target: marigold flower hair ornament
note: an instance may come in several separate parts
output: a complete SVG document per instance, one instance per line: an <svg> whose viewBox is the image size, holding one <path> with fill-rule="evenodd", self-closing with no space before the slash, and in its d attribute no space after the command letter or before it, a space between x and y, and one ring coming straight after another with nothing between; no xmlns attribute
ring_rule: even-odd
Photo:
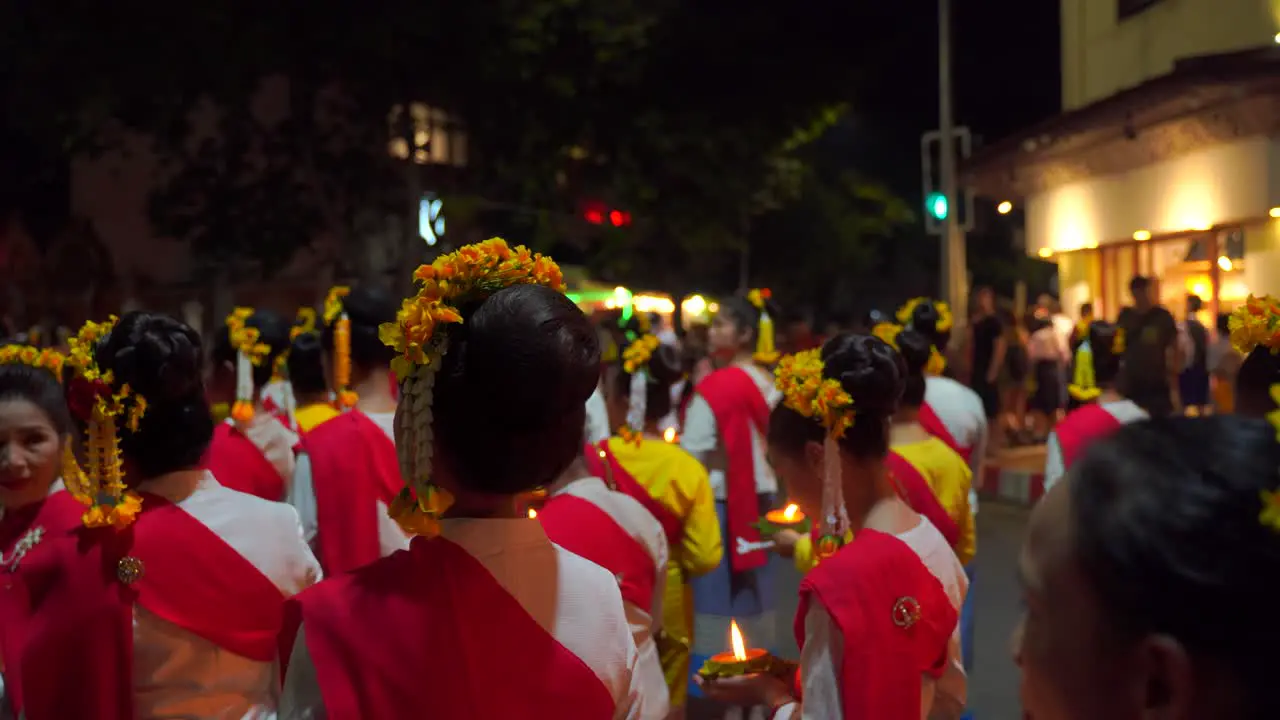
<svg viewBox="0 0 1280 720"><path fill-rule="evenodd" d="M917 297L909 300L899 308L895 315L899 323L905 327L911 327L914 312L919 305L926 302L930 302L931 298L923 297ZM953 317L949 306L945 301L937 300L931 300L938 315L938 319L935 327L937 331L945 333L951 330L953 326Z"/></svg>
<svg viewBox="0 0 1280 720"><path fill-rule="evenodd" d="M823 450L824 459L822 513L820 520L820 535L814 552L819 560L830 557L839 549L851 526L844 503L838 442L855 422L854 400L838 381L823 376L824 366L819 348L785 356L780 360L775 372L775 385L782 395L785 406L805 417L817 421L826 431Z"/></svg>
<svg viewBox="0 0 1280 720"><path fill-rule="evenodd" d="M900 351L898 344L898 336L906 327L894 323L882 322L873 327L872 335L880 339L895 349ZM931 345L930 356L924 369L925 375L936 376L942 375L946 368L946 361L935 345Z"/></svg>
<svg viewBox="0 0 1280 720"><path fill-rule="evenodd" d="M5 365L21 364L46 370L53 374L58 381L62 382L62 371L65 359L63 355L54 349L43 349L27 345L7 345L0 348L0 364Z"/></svg>
<svg viewBox="0 0 1280 720"><path fill-rule="evenodd" d="M623 370L630 376L629 385L629 404L625 424L619 431L619 435L627 442L639 445L642 438L645 420L647 400L647 386L650 381L648 364L653 354L661 344L659 338L651 333L640 336L629 344L623 352Z"/></svg>
<svg viewBox="0 0 1280 720"><path fill-rule="evenodd" d="M63 480L72 496L88 508L81 518L85 526L123 528L133 521L141 510L141 497L125 487L118 435L124 427L136 432L147 407L146 399L125 384L113 390L113 372L99 367L94 355L95 346L110 333L117 319L113 316L103 323L87 322L69 342L70 349L64 363L71 373L66 388L68 406L73 415L86 424L86 467L82 468L77 464L69 442L64 455Z"/></svg>
<svg viewBox="0 0 1280 720"><path fill-rule="evenodd" d="M348 286L334 286L329 291L323 303L323 315L326 326L333 327L334 379L336 402L339 409L347 410L355 406L359 396L350 389L351 364L350 355L350 321L342 300L351 292Z"/></svg>
<svg viewBox="0 0 1280 720"><path fill-rule="evenodd" d="M767 302L772 296L771 290L767 288L750 289L747 295L747 301L760 312L757 328L757 345L752 357L756 362L767 365L771 365L777 362L779 355L776 348L774 323L767 310Z"/></svg>
<svg viewBox="0 0 1280 720"><path fill-rule="evenodd" d="M389 512L406 532L430 537L439 534L439 518L453 501L446 491L432 484L433 441L431 404L435 377L449 348L445 325L465 322L459 309L466 303L480 301L505 288L525 284L541 285L564 293L565 288L562 273L554 261L523 246L509 247L505 240L495 238L467 246L419 267L413 274L419 288L415 296L405 299L394 323L384 323L379 330L380 339L398 353L391 366L402 386L396 431L396 445L403 477L407 485L393 502Z"/></svg>
<svg viewBox="0 0 1280 720"><path fill-rule="evenodd" d="M232 407L231 416L236 423L243 426L253 419L255 412L253 368L262 365L270 353L270 347L261 341L259 329L247 326L247 321L254 313L253 307L237 307L225 319L230 345L236 352L235 378L236 382L235 401Z"/></svg>

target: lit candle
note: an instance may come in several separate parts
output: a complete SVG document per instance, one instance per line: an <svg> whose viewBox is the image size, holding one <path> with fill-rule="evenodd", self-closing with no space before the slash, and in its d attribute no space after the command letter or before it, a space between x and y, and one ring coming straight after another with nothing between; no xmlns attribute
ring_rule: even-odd
<svg viewBox="0 0 1280 720"><path fill-rule="evenodd" d="M533 508L529 508L527 512L528 518L533 519L537 518L538 514L537 510Z"/></svg>
<svg viewBox="0 0 1280 720"><path fill-rule="evenodd" d="M665 430L663 435L664 439L667 443L675 443L678 439L677 433L675 427L670 427Z"/></svg>
<svg viewBox="0 0 1280 720"><path fill-rule="evenodd" d="M810 521L799 509L798 505L792 503L781 509L776 509L768 511L759 523L759 528L764 535L770 535L784 529L788 529L803 533L809 531Z"/></svg>
<svg viewBox="0 0 1280 720"><path fill-rule="evenodd" d="M741 632L735 620L731 620L730 635L731 650L714 655L704 663L698 674L705 678L718 678L733 677L753 673L769 672L773 666L773 656L764 649L747 648Z"/></svg>

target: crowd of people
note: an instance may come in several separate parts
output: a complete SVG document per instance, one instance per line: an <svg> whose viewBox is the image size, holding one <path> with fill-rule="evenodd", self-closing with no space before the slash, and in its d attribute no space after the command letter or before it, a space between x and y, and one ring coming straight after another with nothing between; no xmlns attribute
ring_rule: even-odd
<svg viewBox="0 0 1280 720"><path fill-rule="evenodd" d="M673 337L630 308L592 320L565 296L562 274L551 259L496 239L459 249L415 270L416 294L399 302L378 286L339 287L291 321L263 308L238 308L205 339L171 317L139 311L83 326L61 350L14 343L0 348L0 638L1 716L24 718L682 718L693 696L717 705L727 718L960 718L965 712L972 634L970 596L977 545L972 479L984 457L1005 347L987 295L967 329L971 388L952 377L945 360L955 323L945 302L915 297L862 332L774 335L780 312L766 289L724 301L704 336ZM1029 718L1274 717L1267 653L1276 633L1245 610L1280 589L1280 360L1280 304L1258 297L1231 316L1229 338L1239 356L1233 416L1158 418L1154 388L1124 378L1166 342L1166 323L1142 302L1117 327L1095 320L1077 339L1072 394L1081 404L1054 428L1059 475L1033 515L1021 562L1026 611L1014 648ZM777 658L778 564L788 561L803 573L794 627L800 658ZM1065 373L1035 356L1030 373L1046 382Z"/></svg>

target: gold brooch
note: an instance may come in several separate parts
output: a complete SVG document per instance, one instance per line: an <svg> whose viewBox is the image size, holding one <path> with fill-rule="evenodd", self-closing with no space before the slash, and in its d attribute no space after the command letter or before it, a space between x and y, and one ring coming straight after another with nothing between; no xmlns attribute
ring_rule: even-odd
<svg viewBox="0 0 1280 720"><path fill-rule="evenodd" d="M145 569L144 563L139 558L132 556L125 556L118 561L117 568L117 575L119 580L126 585L132 585L143 576Z"/></svg>
<svg viewBox="0 0 1280 720"><path fill-rule="evenodd" d="M915 625L921 618L921 610L920 605L916 599L908 596L905 596L898 599L893 606L892 617L894 624L903 629L908 629Z"/></svg>

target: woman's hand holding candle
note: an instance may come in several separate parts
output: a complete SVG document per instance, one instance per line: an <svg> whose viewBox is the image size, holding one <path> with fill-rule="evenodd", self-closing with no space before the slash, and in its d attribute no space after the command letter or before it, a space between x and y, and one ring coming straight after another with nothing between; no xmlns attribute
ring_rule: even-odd
<svg viewBox="0 0 1280 720"><path fill-rule="evenodd" d="M789 558L794 556L797 544L802 536L794 530L786 529L782 529L771 535L774 545L773 549L779 555L783 557Z"/></svg>

